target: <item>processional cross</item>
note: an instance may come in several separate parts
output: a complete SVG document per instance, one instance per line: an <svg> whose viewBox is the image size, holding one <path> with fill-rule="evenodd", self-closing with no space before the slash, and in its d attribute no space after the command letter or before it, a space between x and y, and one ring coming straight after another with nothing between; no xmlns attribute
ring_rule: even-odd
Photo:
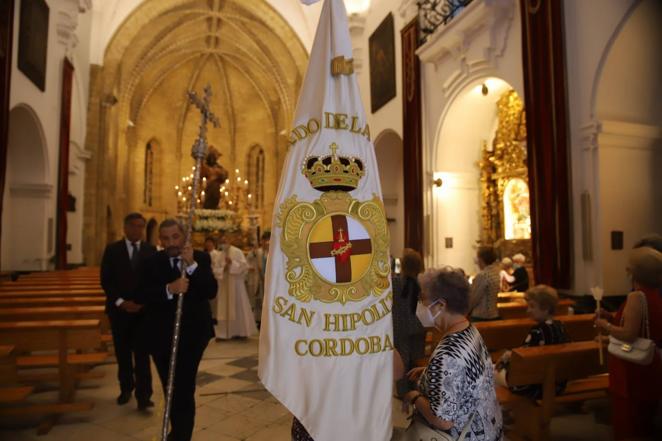
<svg viewBox="0 0 662 441"><path fill-rule="evenodd" d="M197 201L197 192L199 185L202 162L206 155L208 146L207 139L207 124L210 123L217 128L221 125L218 117L210 110L211 86L207 85L204 89L204 95L201 99L194 91L187 91L188 100L197 107L201 114L201 118L198 136L193 145L191 154L195 161L194 176L192 186L192 192L185 230L186 236L185 244L190 244L193 219ZM166 401L163 418L162 433L162 441L167 441L168 430L174 387L176 360L179 340L183 302L183 296L180 292L178 296L174 328L167 386L166 391ZM182 264L182 277L184 277L186 268Z"/></svg>

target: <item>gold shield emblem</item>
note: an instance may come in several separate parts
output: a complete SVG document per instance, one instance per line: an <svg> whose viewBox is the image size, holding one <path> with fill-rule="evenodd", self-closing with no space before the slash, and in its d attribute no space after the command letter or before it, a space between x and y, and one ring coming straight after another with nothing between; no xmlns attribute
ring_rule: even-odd
<svg viewBox="0 0 662 441"><path fill-rule="evenodd" d="M281 248L287 258L286 279L289 284L289 294L303 302L309 302L313 299L328 303L337 302L344 304L350 301L360 301L370 295L379 296L389 285L390 264L388 258L389 235L382 202L376 195L372 200L361 202L342 191L330 191L321 195L320 199L310 203L298 201L294 195L281 205L278 220L281 230Z"/></svg>

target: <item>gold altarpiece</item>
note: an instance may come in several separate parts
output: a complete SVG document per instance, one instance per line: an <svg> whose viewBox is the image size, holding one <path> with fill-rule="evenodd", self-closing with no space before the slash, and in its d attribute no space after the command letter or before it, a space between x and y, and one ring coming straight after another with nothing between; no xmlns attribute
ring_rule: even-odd
<svg viewBox="0 0 662 441"><path fill-rule="evenodd" d="M509 90L503 94L497 102L498 126L492 143L483 142L481 159L479 163L480 171L481 205L481 234L480 243L494 246L502 257L522 253L531 261L531 238L527 159L526 154L526 129L524 103L514 90Z"/></svg>

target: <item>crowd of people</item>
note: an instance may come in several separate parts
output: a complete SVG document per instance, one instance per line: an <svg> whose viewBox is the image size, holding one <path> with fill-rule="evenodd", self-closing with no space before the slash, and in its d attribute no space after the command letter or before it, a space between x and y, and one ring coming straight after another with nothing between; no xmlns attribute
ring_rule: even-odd
<svg viewBox="0 0 662 441"><path fill-rule="evenodd" d="M455 439L465 435L466 439L491 441L503 439L504 428L502 411L496 398L495 385L509 387L511 392L535 400L542 398L542 385L508 386L508 369L511 353L507 350L494 365L482 339L472 322L500 320L497 304L499 291L523 291L528 316L535 322L520 346L529 347L564 343L570 340L562 323L554 318L559 297L555 288L545 285L530 286L524 256L520 254L497 261L496 251L489 247L479 247L476 260L479 271L470 284L469 278L462 269L449 267L424 271L421 255L413 250L405 250L402 257L402 271L393 280L394 303L393 312L395 356L394 369L397 391L408 413L413 407L413 419L401 441L432 439L441 432ZM622 343L634 345L641 339L652 340L655 353L651 361L644 364L633 362L610 350L608 362L612 426L615 440L656 439L655 422L662 399L662 236L651 236L640 241L630 253L625 272L631 281L632 290L615 314L602 309L595 313L595 326L601 330L604 339L611 337ZM443 336L423 367L416 367L416 361L424 358L425 328L435 328ZM566 384L560 381L556 386L556 393L562 393Z"/></svg>
<svg viewBox="0 0 662 441"><path fill-rule="evenodd" d="M110 320L117 362L120 393L116 403L125 405L134 393L139 411L153 406L150 354L164 389L167 381L177 294L185 294L180 348L176 368L177 384L172 403L170 440L190 440L195 416L195 377L205 348L211 339L245 338L258 333L270 236L267 232L248 254L229 243L228 237L206 239L203 252L186 245L183 227L175 219L164 220L159 226L160 249L142 240L146 220L138 213L130 213L124 220L124 238L107 246L101 264L101 282L107 296L106 311ZM504 439L503 417L494 386L508 387L509 350L494 364L479 332L471 323L499 319L498 293L512 291L524 292L528 315L534 322L521 347L561 344L570 341L562 323L554 318L560 296L554 288L543 284L530 287L525 255L519 254L499 260L494 248L482 246L476 252L477 274L472 278L460 268L445 267L425 270L421 254L406 248L400 260L400 271L392 277L393 298L394 372L397 392L407 412L413 411L412 422L401 441L427 439L442 432L457 440L463 434L467 439L491 441ZM633 288L617 311L596 310L595 325L605 335L633 345L638 338L652 339L658 351L649 364L638 364L609 353L609 387L615 440L653 437L654 420L662 395L662 237L656 236L642 239L630 253L626 271ZM426 328L435 328L443 336L422 368L416 363L424 359ZM510 391L536 401L542 397L541 385L510 386ZM293 440L312 440L296 418L291 429ZM556 384L556 393L563 393L565 382Z"/></svg>

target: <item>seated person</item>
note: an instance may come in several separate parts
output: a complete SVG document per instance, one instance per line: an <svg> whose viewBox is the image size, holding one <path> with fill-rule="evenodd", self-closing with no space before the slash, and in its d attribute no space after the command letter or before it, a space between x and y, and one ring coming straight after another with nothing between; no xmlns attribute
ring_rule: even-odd
<svg viewBox="0 0 662 441"><path fill-rule="evenodd" d="M512 257L512 260L514 269L513 276L515 280L511 283L510 288L511 291L526 292L529 287L529 278L528 273L524 265L526 261L526 257L523 254L519 253Z"/></svg>
<svg viewBox="0 0 662 441"><path fill-rule="evenodd" d="M508 292L511 288L511 284L515 282L515 278L513 274L513 262L510 258L506 257L501 260L500 283L500 292Z"/></svg>
<svg viewBox="0 0 662 441"><path fill-rule="evenodd" d="M546 285L538 285L526 291L525 296L528 305L527 312L528 316L537 322L530 330L521 347L529 347L565 343L569 341L563 324L557 320L552 320L558 301L558 295L555 289ZM507 370L511 355L511 351L506 351L495 366L498 385L507 386ZM542 398L542 385L536 384L534 385L516 386L510 387L512 392L537 400ZM565 382L557 384L557 393L561 393L565 387Z"/></svg>

